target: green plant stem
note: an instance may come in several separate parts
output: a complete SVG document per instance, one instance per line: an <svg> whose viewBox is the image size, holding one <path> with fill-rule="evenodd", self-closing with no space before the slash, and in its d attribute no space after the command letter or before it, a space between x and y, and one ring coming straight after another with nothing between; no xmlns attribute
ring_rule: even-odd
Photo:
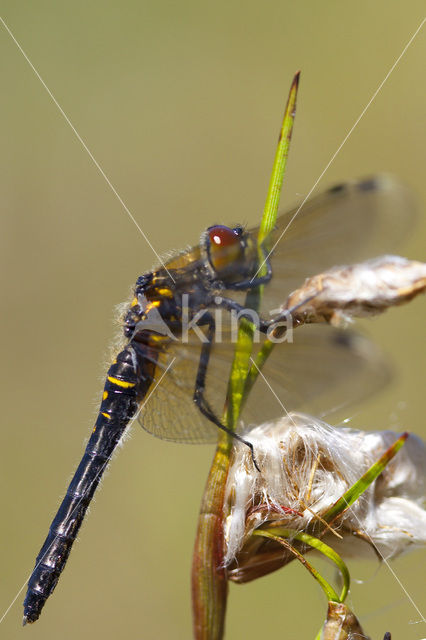
<svg viewBox="0 0 426 640"><path fill-rule="evenodd" d="M224 495L229 468L232 439L223 432L218 430L219 435L217 448L211 467L202 501L199 517L193 557L192 579L193 618L194 638L198 640L221 640L223 635L227 596L227 586L226 571L223 566L224 546L223 528L224 524ZM292 84L281 130L266 202L259 233L259 245L274 226L278 209L278 202L286 164L294 119L299 73L297 73ZM225 403L224 422L230 429L235 429L244 397L245 384L252 350L254 327L244 320L241 323L229 382L227 398ZM247 306L255 310L260 307L261 289L247 295Z"/></svg>
<svg viewBox="0 0 426 640"><path fill-rule="evenodd" d="M224 494L229 467L230 451L232 447L231 437L222 431L220 436L207 481L201 504L194 547L192 571L192 596L194 639L199 640L220 640L223 636L226 608L228 585L225 569L223 565L224 552L223 513Z"/></svg>
<svg viewBox="0 0 426 640"><path fill-rule="evenodd" d="M315 549L331 560L337 567L342 575L343 583L342 591L337 601L342 603L346 599L350 586L350 576L348 568L342 558L328 545L321 540L305 532L299 532L281 527L274 527L272 526L266 530L274 533L277 536L294 539L306 544Z"/></svg>
<svg viewBox="0 0 426 640"><path fill-rule="evenodd" d="M317 581L320 585L329 601L340 602L339 596L334 590L333 588L310 563L306 559L302 554L289 543L286 539L279 535L273 535L270 531L263 529L258 529L253 532L253 536L260 536L268 538L286 547L305 567Z"/></svg>

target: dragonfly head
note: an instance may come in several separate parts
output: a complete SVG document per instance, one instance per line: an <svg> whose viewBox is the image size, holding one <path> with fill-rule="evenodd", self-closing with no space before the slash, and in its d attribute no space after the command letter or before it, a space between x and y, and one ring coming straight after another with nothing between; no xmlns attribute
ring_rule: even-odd
<svg viewBox="0 0 426 640"><path fill-rule="evenodd" d="M240 225L233 228L222 225L215 225L208 228L203 235L202 239L208 260L217 277L221 279L225 284L238 281L247 276L247 273L250 269L252 261L249 256L252 252L249 246L248 235Z"/></svg>

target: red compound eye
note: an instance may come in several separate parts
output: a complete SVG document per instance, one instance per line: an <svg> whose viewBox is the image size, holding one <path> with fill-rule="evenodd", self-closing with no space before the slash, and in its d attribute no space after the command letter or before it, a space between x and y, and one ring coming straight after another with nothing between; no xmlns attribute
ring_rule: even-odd
<svg viewBox="0 0 426 640"><path fill-rule="evenodd" d="M243 258L244 252L241 240L241 232L240 228L232 229L223 225L216 225L209 228L207 231L209 243L209 255L211 263L214 269L219 272L229 268L236 262L240 261Z"/></svg>

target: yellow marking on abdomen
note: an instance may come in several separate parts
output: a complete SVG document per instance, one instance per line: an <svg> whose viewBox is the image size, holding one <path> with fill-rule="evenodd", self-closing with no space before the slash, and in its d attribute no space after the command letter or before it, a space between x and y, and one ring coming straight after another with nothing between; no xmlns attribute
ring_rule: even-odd
<svg viewBox="0 0 426 640"><path fill-rule="evenodd" d="M160 301L153 301L149 302L144 310L145 316L150 309L160 306Z"/></svg>
<svg viewBox="0 0 426 640"><path fill-rule="evenodd" d="M159 343L164 342L168 340L167 336L161 335L151 334L149 337L149 341L151 344L154 343Z"/></svg>
<svg viewBox="0 0 426 640"><path fill-rule="evenodd" d="M168 288L162 288L157 290L159 295L172 298L173 296L173 292Z"/></svg>
<svg viewBox="0 0 426 640"><path fill-rule="evenodd" d="M110 420L111 419L111 415L109 413L103 412L102 411L102 415L106 418Z"/></svg>
<svg viewBox="0 0 426 640"><path fill-rule="evenodd" d="M103 400L107 399L108 395L108 393L109 392L105 391L104 390L102 398Z"/></svg>
<svg viewBox="0 0 426 640"><path fill-rule="evenodd" d="M114 377L108 375L107 380L110 382L120 387L125 388L131 388L136 386L136 383L132 383L125 381L123 381Z"/></svg>
<svg viewBox="0 0 426 640"><path fill-rule="evenodd" d="M135 296L132 301L130 306L133 307L138 305L138 300Z"/></svg>

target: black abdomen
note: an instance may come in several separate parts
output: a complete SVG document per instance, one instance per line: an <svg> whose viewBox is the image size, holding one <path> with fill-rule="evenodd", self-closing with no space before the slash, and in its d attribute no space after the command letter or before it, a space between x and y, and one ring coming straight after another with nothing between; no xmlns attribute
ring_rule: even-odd
<svg viewBox="0 0 426 640"><path fill-rule="evenodd" d="M136 413L140 401L146 394L152 382L155 366L152 361L152 356L148 359L144 359L144 348L128 345L119 355L108 371L99 414L82 459L67 490L66 494L50 527L48 535L36 559L36 564L28 584L28 589L24 603L24 623L37 621L45 602L54 589L66 562L90 502L115 448L130 421Z"/></svg>

